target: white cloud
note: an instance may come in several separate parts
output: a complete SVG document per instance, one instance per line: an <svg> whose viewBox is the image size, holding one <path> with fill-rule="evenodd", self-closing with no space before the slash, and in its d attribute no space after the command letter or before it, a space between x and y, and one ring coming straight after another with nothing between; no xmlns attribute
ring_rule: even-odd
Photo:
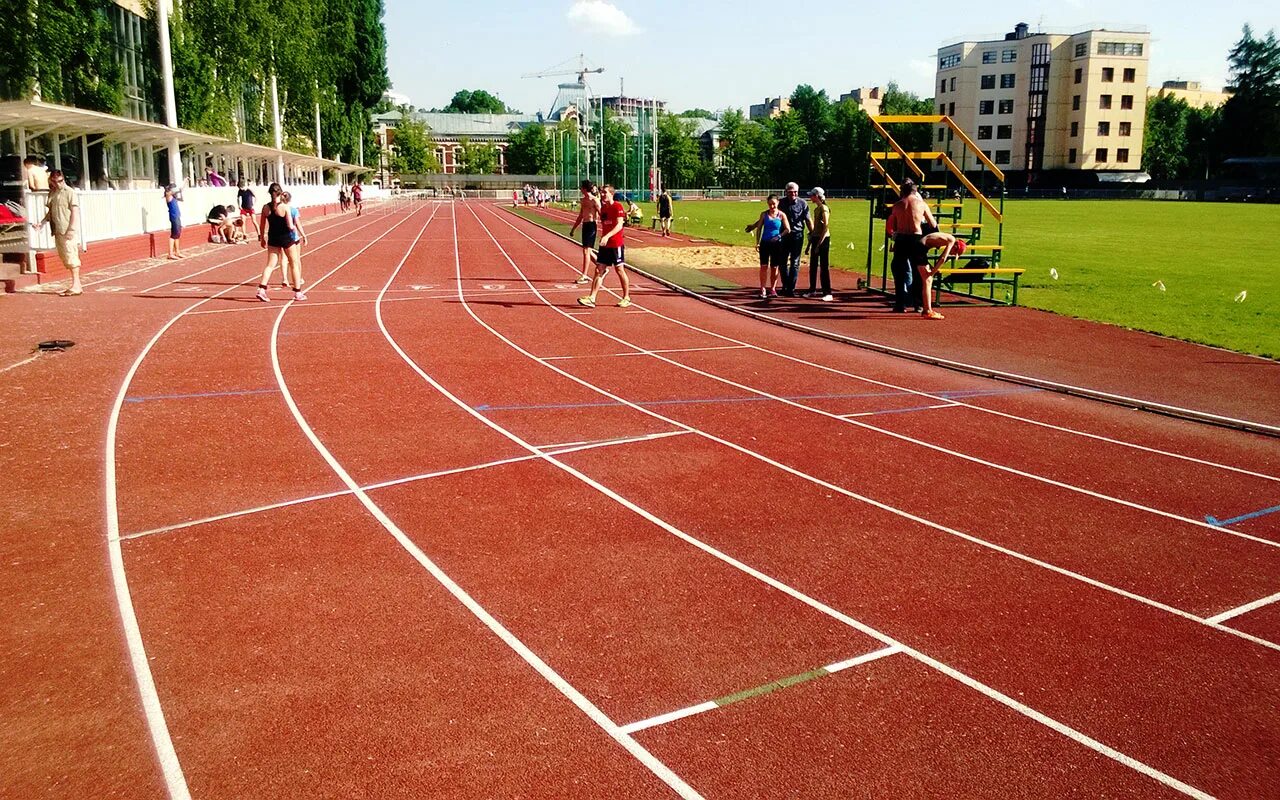
<svg viewBox="0 0 1280 800"><path fill-rule="evenodd" d="M567 18L574 27L586 33L609 36L630 36L642 31L629 16L619 8L606 0L575 0L567 13Z"/></svg>
<svg viewBox="0 0 1280 800"><path fill-rule="evenodd" d="M924 77L932 78L935 73L935 62L931 59L913 59L909 61L909 67L914 74Z"/></svg>

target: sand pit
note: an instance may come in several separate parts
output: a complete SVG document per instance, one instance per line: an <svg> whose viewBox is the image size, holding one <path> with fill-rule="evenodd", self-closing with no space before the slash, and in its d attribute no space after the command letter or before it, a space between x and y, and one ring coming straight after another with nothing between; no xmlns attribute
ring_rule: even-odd
<svg viewBox="0 0 1280 800"><path fill-rule="evenodd" d="M698 269L713 269L755 267L759 264L757 250L749 247L722 246L702 247L661 248L660 261L669 264ZM654 256L658 256L658 248L649 248Z"/></svg>

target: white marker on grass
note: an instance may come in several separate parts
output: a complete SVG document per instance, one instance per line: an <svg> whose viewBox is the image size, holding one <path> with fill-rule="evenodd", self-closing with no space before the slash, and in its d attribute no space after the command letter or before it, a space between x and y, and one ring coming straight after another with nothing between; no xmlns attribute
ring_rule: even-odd
<svg viewBox="0 0 1280 800"><path fill-rule="evenodd" d="M1243 303L1247 298L1247 290L1242 290L1234 299L1234 303Z"/></svg>
<svg viewBox="0 0 1280 800"><path fill-rule="evenodd" d="M1157 280L1151 285L1159 290L1159 291L1164 292L1166 291L1166 288L1162 281L1163 280Z"/></svg>
<svg viewBox="0 0 1280 800"><path fill-rule="evenodd" d="M1059 274L1055 267L1049 270L1050 277L1055 281L1059 279Z"/></svg>

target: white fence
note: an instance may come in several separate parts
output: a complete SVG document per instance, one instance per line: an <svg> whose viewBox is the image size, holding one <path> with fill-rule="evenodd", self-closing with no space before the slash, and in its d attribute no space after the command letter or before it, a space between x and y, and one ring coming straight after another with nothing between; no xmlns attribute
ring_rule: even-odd
<svg viewBox="0 0 1280 800"><path fill-rule="evenodd" d="M168 230L169 220L162 189L141 190L77 190L80 208L79 230L82 248L87 250L93 242ZM204 223L214 204L238 206L237 187L202 187L183 188L179 204L184 226ZM293 205L304 207L337 203L339 187L335 185L286 185L285 189L291 193ZM25 213L28 220L36 224L46 214L48 194L40 193L25 193ZM28 228L29 246L32 251L54 249L54 243L48 227L36 228ZM249 186L256 195L255 207L259 210L269 197L266 185ZM369 200L385 197L389 192L373 186L364 185L364 199Z"/></svg>

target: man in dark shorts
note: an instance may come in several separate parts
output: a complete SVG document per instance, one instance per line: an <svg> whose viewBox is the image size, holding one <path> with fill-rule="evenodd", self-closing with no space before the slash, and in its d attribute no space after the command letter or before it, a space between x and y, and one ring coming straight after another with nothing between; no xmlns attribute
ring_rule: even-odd
<svg viewBox="0 0 1280 800"><path fill-rule="evenodd" d="M255 196L251 189L248 188L245 181L242 179L238 181L238 190L237 195L240 211L241 218L245 220L246 232L249 225L253 225L255 234L258 232L256 222L254 218Z"/></svg>
<svg viewBox="0 0 1280 800"><path fill-rule="evenodd" d="M610 266L616 267L622 289L622 296L617 305L620 309L631 306L629 278L624 265L625 247L623 231L625 221L626 211L623 204L614 199L614 188L606 184L601 191L602 202L600 208L600 226L603 232L600 241L601 245L596 260L596 268L589 295L577 299L578 304L591 308L596 307L596 298Z"/></svg>
<svg viewBox="0 0 1280 800"><path fill-rule="evenodd" d="M589 180L583 180L580 185L581 195L579 213L569 233L570 238L573 237L578 226L582 225L582 239L583 257L581 274L575 283L584 284L590 281L589 273L591 262L591 253L596 244L597 226L600 214L600 202L595 193L595 185Z"/></svg>
<svg viewBox="0 0 1280 800"><path fill-rule="evenodd" d="M657 199L657 207L661 230L661 235L665 237L669 237L673 211L673 205L672 198L669 192L664 189Z"/></svg>
<svg viewBox="0 0 1280 800"><path fill-rule="evenodd" d="M936 230L937 225L926 203L919 195L913 181L907 180L901 184L900 200L892 207L886 226L886 234L893 239L893 257L891 265L895 287L894 312L905 312L907 302L910 297L914 270L921 268L928 269L928 249L924 243L926 226ZM927 319L942 319L942 315L930 308L926 314Z"/></svg>
<svg viewBox="0 0 1280 800"><path fill-rule="evenodd" d="M176 187L171 184L164 188L164 198L167 208L170 225L170 234L168 256L169 260L176 260L183 257L180 251L180 244L182 233L181 213L178 200Z"/></svg>

